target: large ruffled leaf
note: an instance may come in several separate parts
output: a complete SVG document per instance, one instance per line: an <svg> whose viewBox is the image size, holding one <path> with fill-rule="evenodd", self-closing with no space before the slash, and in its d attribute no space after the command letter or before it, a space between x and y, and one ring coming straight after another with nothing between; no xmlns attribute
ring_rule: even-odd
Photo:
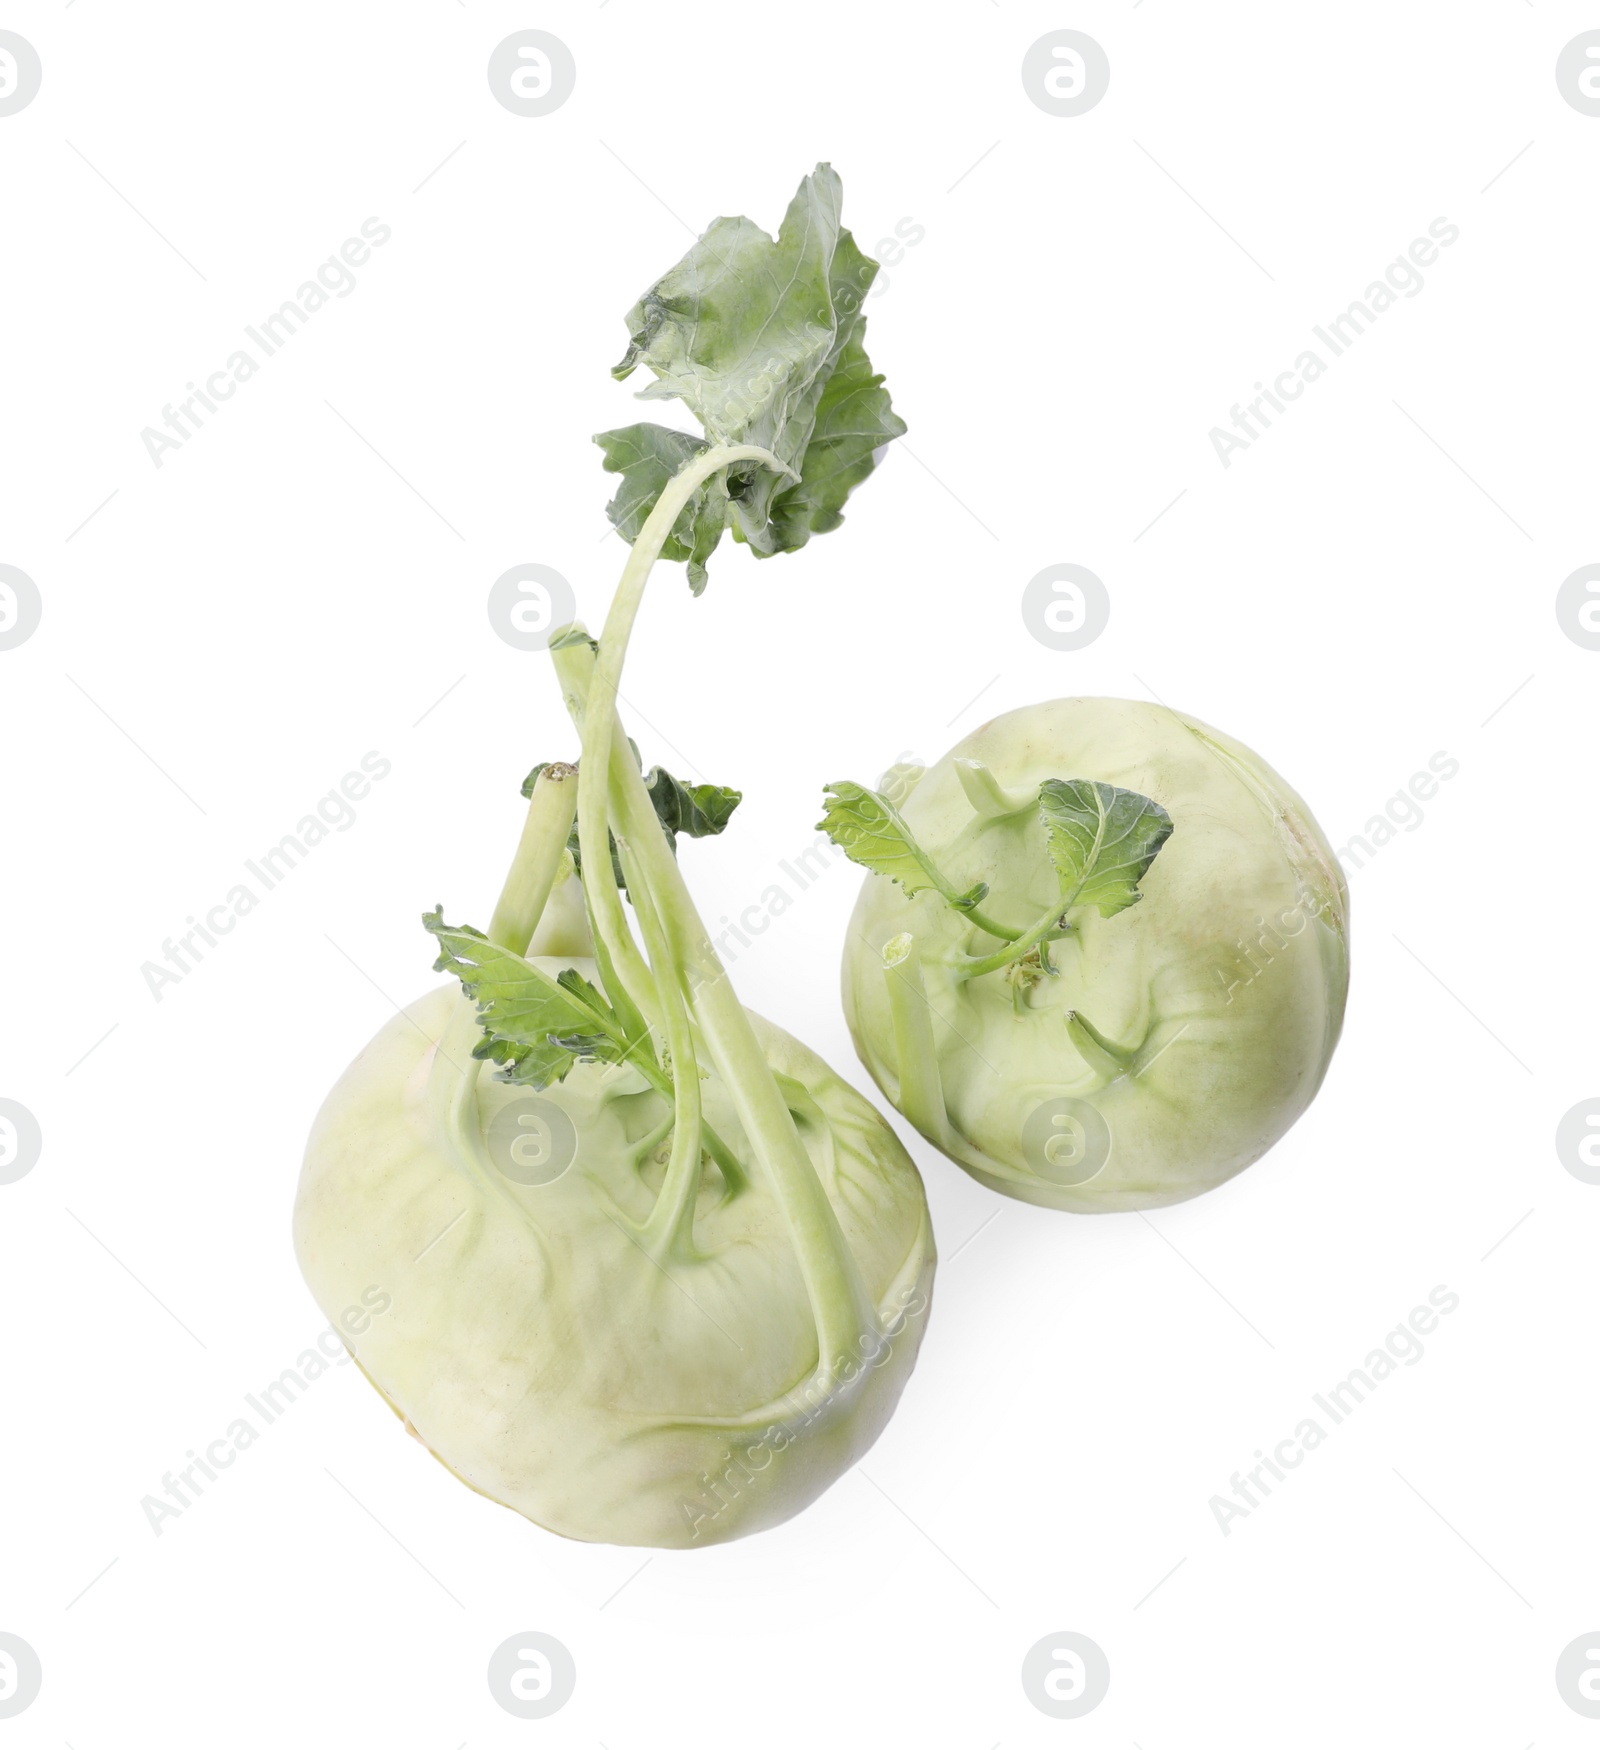
<svg viewBox="0 0 1600 1750"><path fill-rule="evenodd" d="M801 183L774 240L747 218L719 218L673 269L644 294L629 315L630 346L613 373L622 379L644 364L656 377L641 399L680 398L702 423L705 439L647 423L599 434L607 469L623 477L607 513L624 537L633 540L668 479L707 443L756 445L769 450L790 473L742 463L702 486L676 522L665 556L688 559L691 585L703 588L706 559L727 525L761 557L802 547L812 535L838 527L847 495L871 472L883 447L906 430L865 351L863 301L879 268L840 224L841 184L825 163Z"/></svg>

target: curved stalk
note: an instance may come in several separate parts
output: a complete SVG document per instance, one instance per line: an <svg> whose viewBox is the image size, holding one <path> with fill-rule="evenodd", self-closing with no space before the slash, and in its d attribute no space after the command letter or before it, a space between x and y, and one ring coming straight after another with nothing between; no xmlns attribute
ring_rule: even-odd
<svg viewBox="0 0 1600 1750"><path fill-rule="evenodd" d="M966 798L976 814L985 819L1000 819L1037 807L1039 798L1037 790L1015 792L1006 790L985 762L963 757L952 762L956 776Z"/></svg>
<svg viewBox="0 0 1600 1750"><path fill-rule="evenodd" d="M673 1141L665 1178L640 1239L651 1256L671 1255L685 1260L693 1256L693 1221L701 1180L702 1142L702 1107L699 1066L682 992L672 971L665 937L647 881L641 884L637 868L630 868L630 891L653 969L659 969L657 982L673 1084Z"/></svg>
<svg viewBox="0 0 1600 1750"><path fill-rule="evenodd" d="M670 1111L655 1128L630 1146L629 1154L635 1169L641 1169L646 1159L666 1141L673 1129L673 1117Z"/></svg>
<svg viewBox="0 0 1600 1750"><path fill-rule="evenodd" d="M975 905L963 906L951 901L952 905L981 930L999 940L1015 943L1023 932L1001 924L987 915Z"/></svg>
<svg viewBox="0 0 1600 1750"><path fill-rule="evenodd" d="M608 852L598 863L591 863L580 825L580 850L585 866L582 887L596 959L604 985L619 1013L627 1016L630 1032L658 1018L654 982L627 923ZM591 645L581 625L576 623L550 644L550 652L568 709L582 735L587 682L593 659ZM578 809L581 817L584 783L580 768ZM607 786L602 779L598 786L603 800ZM625 743L621 750L624 759L631 757ZM582 685L573 677L582 675Z"/></svg>
<svg viewBox="0 0 1600 1750"><path fill-rule="evenodd" d="M536 780L515 856L487 930L490 940L520 955L525 955L547 903L576 813L578 785L576 767L557 763L546 768Z"/></svg>
<svg viewBox="0 0 1600 1750"><path fill-rule="evenodd" d="M859 1352L859 1338L880 1332L878 1317L751 1025L721 966L650 804L641 772L627 759L619 796L625 832L659 911L669 951L678 965L710 1050L789 1227L817 1329L819 1371L829 1378ZM609 859L606 832L606 778L619 782L613 763L615 704L627 646L648 576L679 515L703 480L735 461L752 460L785 472L775 458L754 446L718 446L696 457L668 483L636 538L608 614L585 708L578 822L586 885L597 858Z"/></svg>
<svg viewBox="0 0 1600 1750"><path fill-rule="evenodd" d="M1042 944L1072 934L1072 929L1061 922L1064 912L1074 902L1071 897L1055 905L1024 932L1011 940L1007 947L987 956L962 958L951 965L955 975L963 979L978 977L1011 965Z"/></svg>
<svg viewBox="0 0 1600 1750"><path fill-rule="evenodd" d="M646 879L633 866L626 835L632 833L661 835L660 825L619 722L614 721L611 784L621 790L630 776L637 780L645 804L641 815L619 808L615 826L620 835L619 852L631 893L646 890ZM581 736L584 727L587 690L595 665L594 651L586 638L552 648L565 700ZM727 1197L749 1188L749 1177L734 1153L710 1122L702 1118L701 1127L705 1147L722 1174ZM640 980L647 986L652 1013L659 1008L655 979L633 940L621 907L621 897L613 878L607 887L617 906L617 920L626 952L638 963ZM671 1087L663 1080L656 1090L671 1100Z"/></svg>
<svg viewBox="0 0 1600 1750"><path fill-rule="evenodd" d="M1064 1017L1067 1030L1073 1045L1088 1067L1109 1084L1134 1071L1139 1052L1121 1047L1102 1033L1078 1011L1068 1010Z"/></svg>
<svg viewBox="0 0 1600 1750"><path fill-rule="evenodd" d="M714 446L693 459L669 481L633 543L609 610L588 690L584 714L578 821L585 890L600 930L609 936L618 925L621 935L632 941L619 905L612 912L599 873L610 868L607 828L607 804L613 743L613 719L623 663L648 576L682 511L705 480L737 461L755 461L787 473L773 455L754 445Z"/></svg>
<svg viewBox="0 0 1600 1750"><path fill-rule="evenodd" d="M525 956L549 902L552 885L561 866L582 788L579 768L559 762L546 767L536 780L517 850L490 923L489 939ZM661 1080L646 1019L629 1000L597 937L592 944L603 982L612 993L619 1021L632 1047L628 1058L647 1075ZM608 855L605 869L615 896L615 881Z"/></svg>
<svg viewBox="0 0 1600 1750"><path fill-rule="evenodd" d="M603 872L591 878L589 859L585 854L582 881L595 957L602 984L610 997L623 1032L636 1049L643 1048L654 1061L651 1027L658 1017L658 1006L647 970L624 920L621 938L604 927L592 901L595 895L609 893L620 918L622 906L606 838ZM580 771L579 806L582 810L583 781ZM623 974L622 966L629 968L629 977Z"/></svg>

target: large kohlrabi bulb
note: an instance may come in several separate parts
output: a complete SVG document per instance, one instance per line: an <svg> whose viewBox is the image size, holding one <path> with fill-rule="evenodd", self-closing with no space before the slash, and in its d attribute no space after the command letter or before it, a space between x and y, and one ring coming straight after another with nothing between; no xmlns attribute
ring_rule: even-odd
<svg viewBox="0 0 1600 1750"><path fill-rule="evenodd" d="M420 999L380 1031L328 1095L309 1141L293 1222L298 1259L307 1282L367 1376L432 1453L471 1487L569 1538L641 1545L699 1548L773 1525L805 1507L863 1454L883 1428L911 1371L925 1322L935 1254L922 1183L900 1143L873 1107L791 1036L752 1015L757 1037L788 1104L879 1328L819 1389L818 1323L799 1253L720 1078L702 1080L705 1117L729 1147L736 1184L708 1160L693 1227L693 1256L652 1257L638 1237L662 1183L670 1106L628 1066L584 1063L538 1096L497 1079L470 1055L480 1035L474 1006L453 983ZM554 976L570 965L593 980L593 961L537 959Z"/></svg>
<svg viewBox="0 0 1600 1750"><path fill-rule="evenodd" d="M660 558L685 561L694 592L728 529L760 557L797 551L842 522L844 504L904 427L866 353L862 296L878 268L842 226L840 178L824 163L802 181L774 238L745 218L722 217L634 305L620 378L643 366L655 377L644 398L677 397L705 434L644 422L598 434L606 470L619 477L607 512L628 551L600 636L515 615L518 645L546 642L582 749L576 762L543 760L528 776L525 829L487 929L423 919L460 988L435 991L387 1024L332 1091L309 1141L294 1222L303 1275L369 1378L427 1447L470 1486L570 1538L696 1548L777 1524L813 1500L872 1444L900 1396L924 1326L935 1256L923 1188L909 1157L879 1114L796 1040L744 1010L693 902L675 846L722 831L739 791L644 771L618 713L625 662L651 570ZM673 648L673 672L698 692L717 684L709 653L689 641ZM486 722L509 701L485 699Z"/></svg>
<svg viewBox="0 0 1600 1750"><path fill-rule="evenodd" d="M886 1095L942 1150L988 1186L1033 1203L1085 1213L1170 1205L1219 1185L1261 1157L1302 1114L1318 1090L1340 1032L1348 980L1347 889L1333 853L1303 800L1250 749L1160 704L1077 697L1017 710L985 724L901 792L899 815L951 890L969 898L980 883L978 910L988 921L1019 929L1055 904L1064 884L1049 851L1038 796L1046 780L1087 780L1148 798L1170 815L1171 829L1140 881L1136 901L1109 916L1080 905L1043 954L977 977L962 972L1004 944L928 886L913 895L880 873L867 877L849 929L843 969L844 1007L860 1056Z"/></svg>

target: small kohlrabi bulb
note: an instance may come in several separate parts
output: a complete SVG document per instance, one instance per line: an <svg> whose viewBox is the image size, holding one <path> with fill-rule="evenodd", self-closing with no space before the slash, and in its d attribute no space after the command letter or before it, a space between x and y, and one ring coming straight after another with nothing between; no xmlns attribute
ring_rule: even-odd
<svg viewBox="0 0 1600 1750"><path fill-rule="evenodd" d="M849 784L831 785L825 829L871 874L849 928L843 973L845 1011L860 1056L884 1092L930 1141L987 1185L1033 1203L1086 1212L1155 1208L1218 1186L1266 1153L1312 1101L1339 1037L1348 980L1347 889L1334 855L1303 800L1255 753L1221 733L1156 703L1070 698L1008 713L974 732L896 799Z"/></svg>

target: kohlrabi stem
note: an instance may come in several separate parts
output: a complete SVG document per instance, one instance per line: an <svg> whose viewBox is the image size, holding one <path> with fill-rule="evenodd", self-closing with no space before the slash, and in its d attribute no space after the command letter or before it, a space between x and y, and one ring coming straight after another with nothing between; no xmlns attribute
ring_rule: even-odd
<svg viewBox="0 0 1600 1750"><path fill-rule="evenodd" d="M1013 938L1006 948L987 956L962 958L954 962L952 969L959 978L966 979L978 977L1013 964L1042 943L1070 933L1070 927L1061 924L1064 911L1074 902L1075 895L1056 904L1023 933Z"/></svg>
<svg viewBox="0 0 1600 1750"><path fill-rule="evenodd" d="M859 1355L859 1337L878 1334L881 1324L749 1019L718 960L650 803L642 775L630 759L621 772L619 794L624 830L658 907L669 954L676 963L719 1070L791 1233L818 1334L818 1371L828 1378ZM651 570L682 511L704 480L731 464L749 460L787 473L772 455L753 446L717 446L692 459L665 487L635 540L608 613L584 715L578 822L586 885L596 857L608 859L606 779L619 783L612 759L616 699L629 638ZM658 978L674 975L671 962L658 969Z"/></svg>
<svg viewBox="0 0 1600 1750"><path fill-rule="evenodd" d="M620 1041L624 1046L623 1060L636 1070L653 1090L670 1106L675 1107L675 1077L657 1061L650 1038L647 1033L630 1042ZM745 1176L727 1146L709 1124L702 1120L700 1128L704 1146L722 1170L730 1189L740 1189L745 1182ZM673 1121L670 1115L666 1124L669 1129Z"/></svg>
<svg viewBox="0 0 1600 1750"><path fill-rule="evenodd" d="M658 1018L654 982L628 926L609 853L598 866L588 865L581 882L593 944L593 952L603 983L620 1017L624 1016L631 1031ZM581 625L573 625L549 647L568 708L582 734L583 693L575 692L570 681L575 670L583 674L585 691L592 668L592 647ZM585 789L580 769L579 810ZM604 793L606 786L603 777L596 786ZM623 758L630 756L624 745Z"/></svg>
<svg viewBox="0 0 1600 1750"><path fill-rule="evenodd" d="M1138 1048L1131 1050L1121 1047L1102 1033L1077 1011L1068 1011L1065 1016L1066 1027L1073 1045L1088 1066L1109 1084L1134 1071L1139 1055Z"/></svg>
<svg viewBox="0 0 1600 1750"><path fill-rule="evenodd" d="M577 768L563 763L547 766L536 779L516 853L488 928L489 939L519 955L525 955L547 902L575 816L579 786Z"/></svg>
<svg viewBox="0 0 1600 1750"><path fill-rule="evenodd" d="M590 683L584 718L578 820L580 849L586 893L610 865L607 820L614 714L627 646L649 574L682 511L706 479L739 461L755 461L786 472L771 453L754 446L715 446L695 457L667 483L634 541L610 607ZM591 911L596 917L597 929L609 934L616 925L628 933L619 905L614 915L605 907L603 894L591 894Z"/></svg>
<svg viewBox="0 0 1600 1750"><path fill-rule="evenodd" d="M517 852L490 922L489 939L525 956L546 907L567 846L581 788L581 777L577 767L559 762L546 767L536 778ZM660 1074L646 1021L628 1000L626 991L613 990L613 1001L632 1063L657 1077L659 1088L670 1096L670 1086ZM595 954L608 988L621 982L607 976L610 970L595 941ZM609 855L605 869L611 874Z"/></svg>
<svg viewBox="0 0 1600 1750"><path fill-rule="evenodd" d="M670 1112L652 1131L631 1145L628 1152L635 1166L638 1167L667 1140L673 1129L673 1118Z"/></svg>
<svg viewBox="0 0 1600 1750"><path fill-rule="evenodd" d="M915 853L934 888L952 907L973 921L981 930L1001 940L1012 940L1020 933L996 922L979 909L977 901L986 896L988 888L981 883L968 890L972 896L971 900L928 858L916 846L915 839L894 802L885 794L873 793L875 801L888 815L895 831Z"/></svg>
<svg viewBox="0 0 1600 1750"><path fill-rule="evenodd" d="M565 702L581 737L589 684L595 665L594 649L585 635L551 646ZM619 950L617 963L633 966L634 988L640 992L654 1016L661 1010L656 981L628 927L613 869L607 859L608 878L600 890L616 908L614 942ZM748 1187L749 1177L731 1149L709 1122L701 1118L703 1144L723 1175L726 1195L732 1195ZM641 1021L631 1059L662 1097L673 1101L672 1079L660 1069ZM638 764L619 728L613 728L612 785L620 787L630 775L639 780ZM625 825L620 809L616 825L624 831L651 830L664 838L646 791L644 814ZM626 841L618 840L618 850L630 891L644 891L648 884L634 867ZM593 912L586 913L605 987L616 996L607 968L610 963L600 958Z"/></svg>
<svg viewBox="0 0 1600 1750"><path fill-rule="evenodd" d="M898 1069L900 1108L916 1128L939 1147L948 1149L949 1126L930 1008L926 996L918 947L911 933L901 933L884 946L883 962Z"/></svg>
<svg viewBox="0 0 1600 1750"><path fill-rule="evenodd" d="M673 1085L673 1141L665 1178L640 1239L653 1258L670 1256L686 1260L693 1256L693 1219L701 1181L702 1141L702 1108L699 1066L683 994L674 975L666 939L647 880L641 881L635 860L630 856L630 892L652 966L664 969L657 982Z"/></svg>
<svg viewBox="0 0 1600 1750"><path fill-rule="evenodd" d="M978 928L1000 940L1015 942L1022 932L1003 925L989 917L976 906L957 906L956 909L973 922Z"/></svg>
<svg viewBox="0 0 1600 1750"><path fill-rule="evenodd" d="M982 819L1000 819L1038 806L1039 796L1037 789L1019 792L1006 791L984 762L964 757L952 762L958 780L969 804Z"/></svg>

